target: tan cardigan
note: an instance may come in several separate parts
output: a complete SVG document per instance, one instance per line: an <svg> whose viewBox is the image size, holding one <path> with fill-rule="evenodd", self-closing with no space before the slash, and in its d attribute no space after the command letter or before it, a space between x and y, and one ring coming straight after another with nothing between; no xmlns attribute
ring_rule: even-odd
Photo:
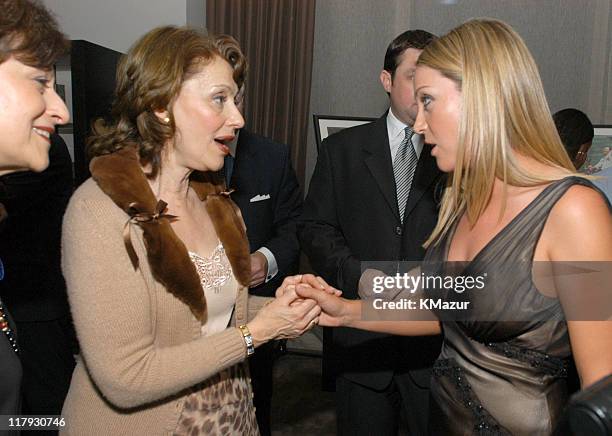
<svg viewBox="0 0 612 436"><path fill-rule="evenodd" d="M201 337L201 324L186 305L170 293L154 279L148 264L141 229L132 226L132 241L140 262L140 269L134 271L121 236L128 217L91 179L83 184L72 197L64 218L62 245L62 263L72 312L81 348L81 357L78 361L62 413L68 424L63 434L84 435L155 435L170 434L175 428L182 410L188 388L245 359L246 347L239 329L232 327L220 333L205 337ZM235 310L231 325L245 324L269 299L249 296L246 287L239 285Z"/></svg>

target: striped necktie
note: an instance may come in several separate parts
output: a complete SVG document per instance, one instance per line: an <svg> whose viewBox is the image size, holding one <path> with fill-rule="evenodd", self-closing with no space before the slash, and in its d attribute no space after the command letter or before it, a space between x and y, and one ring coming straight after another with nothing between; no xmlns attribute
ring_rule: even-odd
<svg viewBox="0 0 612 436"><path fill-rule="evenodd" d="M404 128L405 136L400 145L393 162L393 168L396 185L396 192L401 221L403 222L406 205L408 199L411 186L418 160L411 138L414 131L409 127Z"/></svg>

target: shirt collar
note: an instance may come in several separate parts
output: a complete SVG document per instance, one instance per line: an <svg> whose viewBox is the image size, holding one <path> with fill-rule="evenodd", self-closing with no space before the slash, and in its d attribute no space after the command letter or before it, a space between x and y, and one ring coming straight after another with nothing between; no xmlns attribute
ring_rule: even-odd
<svg viewBox="0 0 612 436"><path fill-rule="evenodd" d="M388 139L392 140L396 138L401 135L402 140L405 134L404 129L408 126L397 118L390 107L387 118L387 125L390 138Z"/></svg>
<svg viewBox="0 0 612 436"><path fill-rule="evenodd" d="M407 125L398 119L393 113L392 109L389 108L387 119L387 130L389 137L389 143L391 154L391 156L395 156L396 153L400 144L403 140L405 136L404 128L409 127L413 127ZM414 132L411 138L416 154L420 157L424 145L423 136Z"/></svg>

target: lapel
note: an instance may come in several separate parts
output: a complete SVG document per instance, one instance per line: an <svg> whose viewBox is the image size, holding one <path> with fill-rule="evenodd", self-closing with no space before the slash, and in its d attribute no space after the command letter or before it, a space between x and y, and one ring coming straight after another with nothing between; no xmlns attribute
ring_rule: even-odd
<svg viewBox="0 0 612 436"><path fill-rule="evenodd" d="M389 141L386 122L386 113L372 124L371 136L367 138L362 149L364 153L364 161L370 172L375 180L382 195L395 217L399 224L400 218L397 203L395 182L393 172L392 161L390 153Z"/></svg>
<svg viewBox="0 0 612 436"><path fill-rule="evenodd" d="M432 146L428 144L424 144L419 159L411 187L404 216L404 222L406 222L408 216L413 210L418 202L427 191L432 183L436 180L439 173L435 159L431 154L431 150Z"/></svg>
<svg viewBox="0 0 612 436"><path fill-rule="evenodd" d="M156 199L140 166L138 152L134 146L126 146L118 151L94 158L91 162L90 168L92 176L102 191L111 198L113 202L130 216L124 232L124 243L136 269L138 265L138 258L134 259L129 234L129 225L134 224L141 228L148 261L153 275L168 291L188 306L195 317L204 324L206 317L206 299L196 270L188 255L187 248L170 226L171 217L164 216L165 206ZM237 281L244 286L248 286L250 275L250 262L249 249L244 225L237 207L231 200L218 173L192 173L190 184L202 201L206 200L205 206L219 238L223 244Z"/></svg>

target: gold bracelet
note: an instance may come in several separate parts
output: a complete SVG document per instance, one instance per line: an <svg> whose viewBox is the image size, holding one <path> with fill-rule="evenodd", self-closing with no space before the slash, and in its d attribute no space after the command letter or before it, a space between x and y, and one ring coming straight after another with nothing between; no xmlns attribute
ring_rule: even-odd
<svg viewBox="0 0 612 436"><path fill-rule="evenodd" d="M247 326L245 325L241 325L237 328L239 328L243 336L243 338L247 347L247 356L254 354L255 350L253 339L251 334Z"/></svg>

